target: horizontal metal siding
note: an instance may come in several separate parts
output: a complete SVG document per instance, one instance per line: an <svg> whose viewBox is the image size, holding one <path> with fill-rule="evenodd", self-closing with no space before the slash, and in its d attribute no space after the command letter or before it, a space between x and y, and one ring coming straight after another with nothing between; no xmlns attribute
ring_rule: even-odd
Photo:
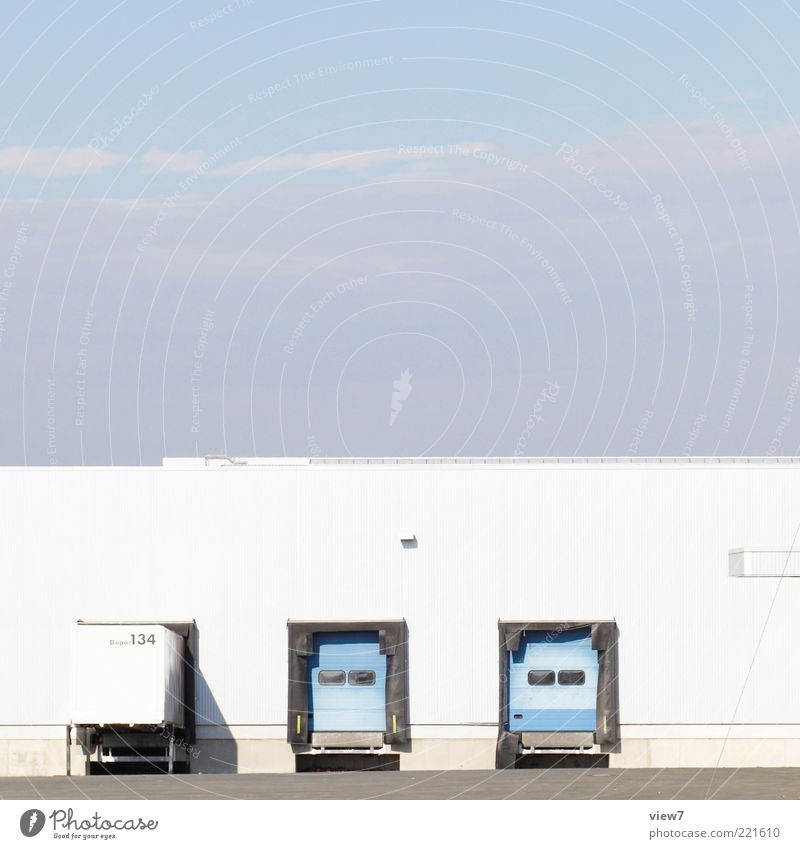
<svg viewBox="0 0 800 849"><path fill-rule="evenodd" d="M522 638L518 649L510 653L507 726L510 731L594 731L596 727L596 704L599 672L597 651L592 648L591 628L562 631L527 632ZM583 682L577 685L562 685L561 674L562 670L579 670L583 675ZM551 675L553 680L545 684L534 684L529 679L530 670L536 669Z"/></svg>
<svg viewBox="0 0 800 849"><path fill-rule="evenodd" d="M377 632L354 631L314 635L314 653L308 661L310 723L312 732L371 731L386 731L386 688L387 656L380 653L380 640ZM319 679L322 670L341 670L342 680L340 684L326 686ZM351 679L354 670L373 671L373 683L365 685L355 685Z"/></svg>

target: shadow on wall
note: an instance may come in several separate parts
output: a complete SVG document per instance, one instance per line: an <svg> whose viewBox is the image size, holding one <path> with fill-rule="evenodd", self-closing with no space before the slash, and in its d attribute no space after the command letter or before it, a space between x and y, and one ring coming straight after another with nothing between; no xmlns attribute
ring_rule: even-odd
<svg viewBox="0 0 800 849"><path fill-rule="evenodd" d="M295 772L300 773L314 772L393 771L398 771L400 767L400 755L391 753L385 754L329 753L324 754L296 754L295 759Z"/></svg>
<svg viewBox="0 0 800 849"><path fill-rule="evenodd" d="M196 739L191 752L187 752L191 773L208 773L225 774L238 772L238 748L220 708L202 671L201 633L198 627L196 632L195 645L195 701Z"/></svg>
<svg viewBox="0 0 800 849"><path fill-rule="evenodd" d="M403 668L396 673L402 676L403 687L401 699L405 707L407 734L406 740L402 742L390 743L389 748L392 753L411 753L413 749L413 742L411 737L412 717L412 703L410 688L410 641L410 627L406 624L404 630L404 638L406 645ZM395 703L389 702L390 714L395 707ZM416 539L414 539L414 547L416 547ZM397 768L399 769L399 760Z"/></svg>

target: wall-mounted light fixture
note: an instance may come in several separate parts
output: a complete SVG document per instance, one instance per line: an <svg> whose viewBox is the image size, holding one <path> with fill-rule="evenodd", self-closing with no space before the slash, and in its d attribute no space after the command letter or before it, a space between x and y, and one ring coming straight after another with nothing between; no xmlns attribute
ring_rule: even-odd
<svg viewBox="0 0 800 849"><path fill-rule="evenodd" d="M401 544L404 549L415 549L419 545L415 534L413 531L405 530L401 532L400 537Z"/></svg>

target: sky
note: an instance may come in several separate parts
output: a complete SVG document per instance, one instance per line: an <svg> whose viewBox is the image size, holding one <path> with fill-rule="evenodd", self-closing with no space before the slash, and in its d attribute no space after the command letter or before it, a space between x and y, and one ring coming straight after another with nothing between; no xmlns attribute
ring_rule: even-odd
<svg viewBox="0 0 800 849"><path fill-rule="evenodd" d="M614 456L796 455L800 444L800 212L795 187L800 185L800 9L787 2L521 2L265 2L261 0L98 3L6 0L0 20L0 463L7 465L158 464L163 456Z"/></svg>

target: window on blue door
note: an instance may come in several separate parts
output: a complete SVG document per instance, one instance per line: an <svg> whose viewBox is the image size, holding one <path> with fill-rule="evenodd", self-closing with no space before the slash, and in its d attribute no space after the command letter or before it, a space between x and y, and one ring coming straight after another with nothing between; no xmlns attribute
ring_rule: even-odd
<svg viewBox="0 0 800 849"><path fill-rule="evenodd" d="M553 670L528 670L528 684L532 686L550 686L554 685L556 680L555 673Z"/></svg>
<svg viewBox="0 0 800 849"><path fill-rule="evenodd" d="M341 670L320 670L318 674L318 684L325 686L342 686L345 684L346 678L345 672Z"/></svg>
<svg viewBox="0 0 800 849"><path fill-rule="evenodd" d="M586 677L584 670L560 670L558 673L558 683L562 686L580 686L585 684Z"/></svg>

